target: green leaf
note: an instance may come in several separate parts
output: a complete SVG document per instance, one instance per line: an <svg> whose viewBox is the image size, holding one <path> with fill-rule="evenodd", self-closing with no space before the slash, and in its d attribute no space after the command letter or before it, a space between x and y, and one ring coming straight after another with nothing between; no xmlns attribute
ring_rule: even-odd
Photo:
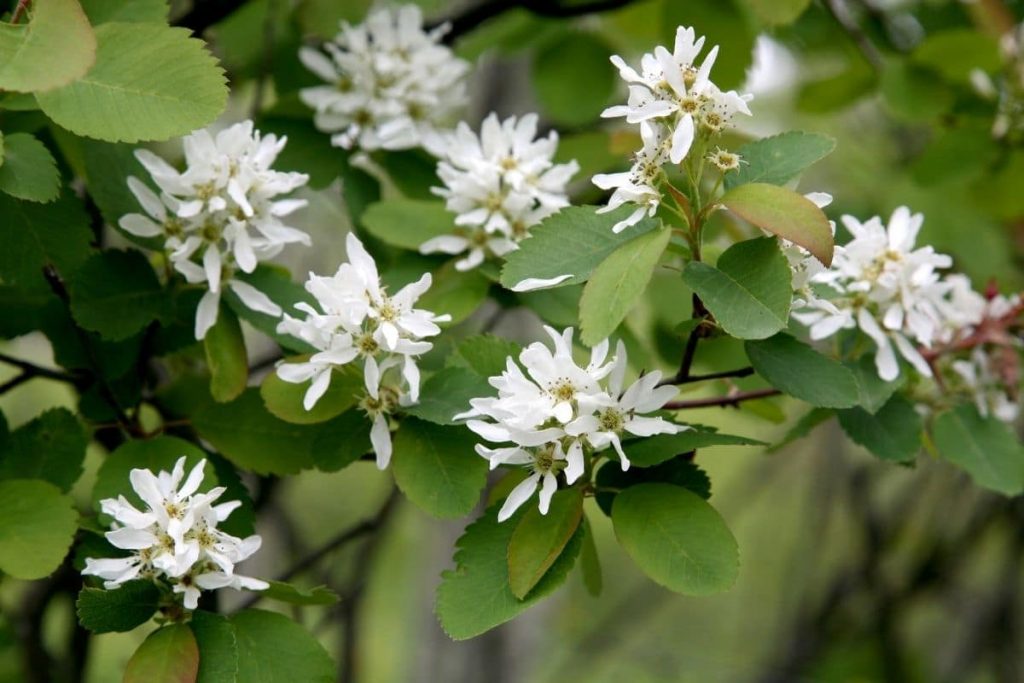
<svg viewBox="0 0 1024 683"><path fill-rule="evenodd" d="M287 617L276 613L255 609L247 609L230 617L230 623L234 629L238 651L238 683L262 682L271 683L307 682L312 683L330 683L335 680L336 674L334 663L317 639L302 627Z"/></svg>
<svg viewBox="0 0 1024 683"><path fill-rule="evenodd" d="M239 669L239 656L235 630L227 617L197 609L192 615L189 625L195 637L200 653L198 674L195 683L242 683L238 677Z"/></svg>
<svg viewBox="0 0 1024 683"><path fill-rule="evenodd" d="M303 589L285 582L269 580L270 587L258 592L260 596L289 604L305 606L314 605L331 605L337 603L340 598L335 591L325 586L318 586L308 589Z"/></svg>
<svg viewBox="0 0 1024 683"><path fill-rule="evenodd" d="M768 339L746 342L745 350L756 372L779 390L819 407L847 408L857 405L860 396L858 384L853 373L840 363L825 356L787 334L778 334Z"/></svg>
<svg viewBox="0 0 1024 683"><path fill-rule="evenodd" d="M688 595L707 595L727 590L735 581L738 574L739 560L737 543L719 513L698 495L681 487L660 483L649 483L628 488L617 495L612 510L612 520L616 536L626 551L642 570L657 583L677 592Z"/></svg>
<svg viewBox="0 0 1024 683"><path fill-rule="evenodd" d="M74 143L81 151L84 178L91 197L95 202L107 224L115 227L128 239L139 244L162 248L163 242L158 238L142 238L123 231L118 225L119 219L126 214L143 212L138 201L128 188L127 179L130 175L140 179L148 178L148 174L134 155L135 145L102 142L85 138L74 138Z"/></svg>
<svg viewBox="0 0 1024 683"><path fill-rule="evenodd" d="M864 447L879 459L905 463L914 459L921 447L922 419L911 403L899 395L895 395L873 415L861 407L838 411L837 415L841 426L850 439Z"/></svg>
<svg viewBox="0 0 1024 683"><path fill-rule="evenodd" d="M582 524L584 531L580 560L581 573L585 588L590 595L596 597L601 594L603 587L603 579L600 561L593 535L593 531L588 519L584 515Z"/></svg>
<svg viewBox="0 0 1024 683"><path fill-rule="evenodd" d="M252 274L237 273L236 278L252 285L265 294L289 314L296 315L295 304L301 302L316 304L302 285L292 281L290 273L285 269L261 263ZM239 318L249 323L255 328L273 339L286 350L298 353L310 353L316 350L311 346L296 337L276 332L280 318L255 311L243 304L231 290L225 292L225 299Z"/></svg>
<svg viewBox="0 0 1024 683"><path fill-rule="evenodd" d="M532 310L544 321L556 327L566 327L579 325L579 306L585 284L518 293L518 298L526 306Z"/></svg>
<svg viewBox="0 0 1024 683"><path fill-rule="evenodd" d="M15 578L29 580L39 579L48 576L60 565L69 550L77 527L78 515L74 509L72 500L51 483L39 480L16 480L0 481L0 570Z"/></svg>
<svg viewBox="0 0 1024 683"><path fill-rule="evenodd" d="M873 358L869 355L865 355L855 362L847 363L846 367L853 373L858 389L858 405L872 415L886 404L890 397L906 383L907 375L903 373L893 381L887 382L879 377Z"/></svg>
<svg viewBox="0 0 1024 683"><path fill-rule="evenodd" d="M766 183L774 185L784 185L800 175L809 167L830 154L835 148L835 139L822 134L800 131L791 131L751 142L744 145L737 150L744 163L736 171L728 173L725 177L725 185L726 189L749 183Z"/></svg>
<svg viewBox="0 0 1024 683"><path fill-rule="evenodd" d="M124 495L128 501L137 507L146 508L145 504L134 490L129 479L131 470L136 468L147 469L155 473L162 471L171 472L178 458L185 456L185 474L207 456L202 449L190 442L174 436L161 435L145 440L129 440L105 457L98 471L92 494L92 506L99 512L101 500ZM200 488L204 492L216 486L218 482L212 462L208 462L204 469L204 481ZM108 520L101 512L101 521L106 524Z"/></svg>
<svg viewBox="0 0 1024 683"><path fill-rule="evenodd" d="M48 0L33 3L28 21L16 25L0 21L0 89L21 92L43 91L62 86L84 76L93 65L96 58L96 38L87 18L76 0Z"/></svg>
<svg viewBox="0 0 1024 683"><path fill-rule="evenodd" d="M95 28L98 47L95 65L85 77L61 88L38 94L37 99L44 113L61 126L79 135L112 141L162 140L186 134L210 123L225 110L227 91L223 72L199 39L191 38L189 30L150 23L110 22Z"/></svg>
<svg viewBox="0 0 1024 683"><path fill-rule="evenodd" d="M86 447L89 440L81 425L71 412L63 408L53 408L45 412L0 441L0 479L41 479L51 482L64 491L69 491L82 473Z"/></svg>
<svg viewBox="0 0 1024 683"><path fill-rule="evenodd" d="M509 542L507 557L511 590L518 599L523 600L543 577L560 556L580 525L583 513L583 497L580 488L558 490L554 495L547 514L543 515L537 507L531 506L518 522Z"/></svg>
<svg viewBox="0 0 1024 683"><path fill-rule="evenodd" d="M115 341L129 338L168 311L168 301L152 267L146 257L140 252L132 250L124 251L106 250L94 255L85 261L68 283L71 312L76 322L85 329L99 333L103 338Z"/></svg>
<svg viewBox="0 0 1024 683"><path fill-rule="evenodd" d="M1016 495L1024 491L1024 449L1009 426L992 417L982 417L973 405L964 405L940 415L935 421L932 432L933 440L942 456L968 472L978 485L1008 495Z"/></svg>
<svg viewBox="0 0 1024 683"><path fill-rule="evenodd" d="M249 387L234 401L227 403L210 402L197 408L191 416L193 426L199 435L215 447L217 451L239 467L261 474L294 474L313 465L311 448L319 426L308 426L292 424L279 419L265 408L258 389Z"/></svg>
<svg viewBox="0 0 1024 683"><path fill-rule="evenodd" d="M296 424L312 424L324 422L340 415L355 406L359 397L363 392L363 380L358 371L351 367L332 370L330 385L326 392L311 410L306 410L302 403L311 382L297 383L286 382L273 371L267 374L260 386L260 394L268 411L282 420ZM286 360L306 360L294 358Z"/></svg>
<svg viewBox="0 0 1024 683"><path fill-rule="evenodd" d="M705 471L685 456L677 456L652 467L638 467L623 471L618 463L609 461L599 469L595 481L597 488L594 500L606 515L611 515L614 501L620 491L633 486L648 483L664 483L682 487L707 500L711 494L711 481Z"/></svg>
<svg viewBox="0 0 1024 683"><path fill-rule="evenodd" d="M319 190L327 187L342 174L343 170L348 166L347 157L337 148L331 146L330 137L315 129L311 118L305 120L289 119L281 117L258 118L257 127L264 133L273 133L279 136L287 136L288 142L275 161L274 168L283 171L303 172L309 175L309 187ZM257 45L262 51L262 44Z"/></svg>
<svg viewBox="0 0 1024 683"><path fill-rule="evenodd" d="M145 22L166 23L168 14L168 8L166 0L82 0L81 4L90 22L94 26L110 22Z"/></svg>
<svg viewBox="0 0 1024 683"><path fill-rule="evenodd" d="M672 234L667 228L643 234L621 246L597 266L584 288L580 303L581 342L592 347L612 334L645 290Z"/></svg>
<svg viewBox="0 0 1024 683"><path fill-rule="evenodd" d="M367 415L358 409L351 409L322 426L317 432L312 445L312 456L315 466L322 471L335 472L354 462L371 451L370 431L372 422Z"/></svg>
<svg viewBox="0 0 1024 683"><path fill-rule="evenodd" d="M631 206L610 213L596 214L597 206L566 207L532 228L530 237L519 243L520 248L508 255L500 279L502 286L510 289L527 278L548 279L567 274L572 276L556 286L563 286L585 282L597 266L621 245L644 233L650 232L660 225L656 219L646 219L618 234L612 233L612 227L631 212Z"/></svg>
<svg viewBox="0 0 1024 683"><path fill-rule="evenodd" d="M518 521L524 514L522 509L503 524L496 521L498 506L493 506L480 518L468 526L456 544L455 569L444 572L437 593L436 611L443 630L454 640L464 640L481 634L513 618L551 593L564 582L580 551L583 531L578 529L560 556L524 600L518 600L511 590L507 556L510 541Z"/></svg>
<svg viewBox="0 0 1024 683"><path fill-rule="evenodd" d="M943 115L952 107L955 97L954 91L933 71L916 66L905 61L894 61L887 63L882 73L879 87L889 111L898 118L910 121L931 121Z"/></svg>
<svg viewBox="0 0 1024 683"><path fill-rule="evenodd" d="M473 450L478 439L464 427L444 427L412 418L403 420L394 440L392 471L397 484L407 498L431 515L441 518L453 518L466 515L476 506L486 482L487 462Z"/></svg>
<svg viewBox="0 0 1024 683"><path fill-rule="evenodd" d="M209 329L203 342L207 366L211 374L210 391L212 398L219 402L226 402L237 398L246 387L248 379L248 365L246 349L240 324L236 315L227 306L221 306L218 315L216 323Z"/></svg>
<svg viewBox="0 0 1024 683"><path fill-rule="evenodd" d="M732 188L718 200L732 212L754 225L805 248L822 263L827 266L831 264L834 248L834 239L828 219L819 207L802 195L783 187L764 183L749 183Z"/></svg>
<svg viewBox="0 0 1024 683"><path fill-rule="evenodd" d="M60 175L53 157L45 145L32 135L25 133L14 133L3 138L2 143L3 152L0 167L0 191L19 199L36 202L48 203L56 199L60 191Z"/></svg>
<svg viewBox="0 0 1024 683"><path fill-rule="evenodd" d="M82 588L75 605L80 625L94 633L123 632L129 631L147 622L154 614L159 606L160 592L156 585L150 580L134 580L123 584L118 588L109 590L98 588Z"/></svg>
<svg viewBox="0 0 1024 683"><path fill-rule="evenodd" d="M952 81L969 82L971 71L979 69L990 73L999 70L1002 61L996 39L977 30L963 28L943 31L929 34L916 48L911 57L913 62L930 68Z"/></svg>
<svg viewBox="0 0 1024 683"><path fill-rule="evenodd" d="M79 201L66 192L56 203L45 205L19 201L0 193L0 213L4 222L4 245L0 252L0 280L6 285L15 287L26 292L51 294L51 290L43 276L43 267L53 265L61 275L68 278L92 252L92 233L89 227L89 219Z"/></svg>
<svg viewBox="0 0 1024 683"><path fill-rule="evenodd" d="M363 226L374 236L391 245L415 251L426 241L437 236L452 234L456 231L455 216L446 209L443 202L435 200L424 200L397 198L375 203L368 206L362 216Z"/></svg>
<svg viewBox="0 0 1024 683"><path fill-rule="evenodd" d="M470 410L469 399L493 395L495 390L490 386L485 377L465 368L449 367L438 371L427 380L421 389L420 402L407 408L407 413L418 418L440 425L459 424L453 419L454 415Z"/></svg>
<svg viewBox="0 0 1024 683"><path fill-rule="evenodd" d="M459 323L474 313L486 299L491 284L490 280L477 270L462 272L457 271L454 266L454 261L450 261L434 272L431 288L419 298L415 307L431 311L437 314L449 314L452 318L451 323L442 323L442 327Z"/></svg>
<svg viewBox="0 0 1024 683"><path fill-rule="evenodd" d="M794 442L807 436L818 426L829 420L836 412L832 409L815 407L800 417L779 441L771 445L765 452L773 453Z"/></svg>
<svg viewBox="0 0 1024 683"><path fill-rule="evenodd" d="M632 465L643 468L656 465L680 454L714 446L741 445L765 445L763 442L738 435L724 434L697 426L677 434L665 434L628 441L622 446Z"/></svg>
<svg viewBox="0 0 1024 683"><path fill-rule="evenodd" d="M792 278L789 266L774 238L760 238L734 244L719 257L717 268L702 262L688 262L683 274L684 282L691 287L724 330L730 335L743 339L764 339L786 328L792 297Z"/></svg>
<svg viewBox="0 0 1024 683"><path fill-rule="evenodd" d="M198 675L199 663L199 649L195 638L188 625L181 623L174 623L165 626L150 634L130 658L125 669L123 683L193 683Z"/></svg>
<svg viewBox="0 0 1024 683"><path fill-rule="evenodd" d="M463 367L471 370L482 377L489 377L499 375L506 369L507 358L517 359L523 348L513 341L490 334L485 334L466 338L457 343L453 351L446 359L446 364L450 367Z"/></svg>
<svg viewBox="0 0 1024 683"><path fill-rule="evenodd" d="M747 5L752 9L756 17L763 23L769 26L782 26L791 24L800 17L810 4L810 0L745 0Z"/></svg>
<svg viewBox="0 0 1024 683"><path fill-rule="evenodd" d="M597 120L615 91L616 75L614 70L606 67L614 51L608 43L596 34L567 30L554 36L534 55L531 74L533 85L542 109L553 121L570 126L583 125Z"/></svg>

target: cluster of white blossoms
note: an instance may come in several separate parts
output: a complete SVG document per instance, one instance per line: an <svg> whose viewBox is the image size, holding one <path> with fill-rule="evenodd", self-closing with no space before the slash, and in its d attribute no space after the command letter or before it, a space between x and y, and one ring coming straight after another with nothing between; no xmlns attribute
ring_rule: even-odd
<svg viewBox="0 0 1024 683"><path fill-rule="evenodd" d="M643 147L636 153L632 168L627 172L595 175L592 182L603 190L614 190L608 204L601 211L612 211L625 204L633 204L637 207L629 216L615 225L614 231L619 232L638 222L646 215L653 216L661 202L660 183L664 176L665 163L681 164L695 148L701 164L705 161L708 143L730 127L735 114L751 115L747 104L753 96L720 90L709 78L719 47L710 48L699 67L696 63L705 43L705 37L697 37L693 28L678 27L672 53L662 46L642 56L639 73L617 55L611 58L621 76L630 86L627 104L610 107L602 113L603 117L624 117L628 123L639 124ZM728 168L735 168L739 163L738 156L729 163Z"/></svg>
<svg viewBox="0 0 1024 683"><path fill-rule="evenodd" d="M553 131L543 138L536 139L538 116L534 114L501 120L493 113L484 120L479 138L464 121L451 133L434 136L426 145L440 160L436 172L445 186L434 188L434 193L446 199L446 207L455 214L455 234L432 238L419 247L422 253L468 254L456 262L456 268L463 271L478 267L489 255L502 256L516 249L517 243L529 235L529 229L570 203L566 194L566 185L579 168L576 162L557 164L553 162L559 136Z"/></svg>
<svg viewBox="0 0 1024 683"><path fill-rule="evenodd" d="M177 460L172 472L161 471L157 475L146 469L133 469L130 473L130 484L145 504L146 510L139 510L123 496L101 500L101 511L114 518L113 529L104 535L115 548L131 551L129 556L121 558L87 558L83 574L102 578L107 589L114 589L126 582L137 579L164 581L172 587L173 593L183 594L185 609L196 609L201 590L214 590L228 587L238 590L263 590L269 587L265 581L236 574L234 565L253 555L261 547L261 537L256 534L241 540L216 528L242 503L236 501L214 504L225 492L225 487L216 487L205 493L198 493L204 477L205 460L200 461L191 471L183 484L185 456Z"/></svg>
<svg viewBox="0 0 1024 683"><path fill-rule="evenodd" d="M306 205L306 200L280 197L306 184L307 174L274 171L271 167L288 139L258 133L250 120L230 126L214 135L203 129L183 138L186 168L182 173L148 150L136 150L135 155L160 190L159 196L136 177L128 178L128 185L146 214L127 214L119 220L120 227L135 236L163 238L164 249L174 269L190 283L207 287L198 307L195 323L195 337L201 340L216 322L221 294L226 286L251 310L279 317L282 309L253 286L235 277L238 271L251 274L260 261L276 256L286 244L311 244L308 234L285 224L281 219Z"/></svg>
<svg viewBox="0 0 1024 683"><path fill-rule="evenodd" d="M430 288L432 280L429 272L391 296L381 284L375 261L355 235L349 233L346 243L349 262L341 264L335 275L328 277L310 274L305 287L316 300L320 310L305 303L295 305L306 316L301 319L284 314L277 331L299 338L318 350L305 362L279 364L276 371L280 378L289 383L311 382L302 403L310 411L329 388L333 370L354 362L361 362L366 392L358 405L372 419L371 440L379 469L386 469L391 457L390 415L400 407L419 401L420 375L416 359L432 348L432 343L424 340L441 332L436 323L450 321L450 315L437 315L414 306L418 298ZM391 380L388 374L397 375L397 381Z"/></svg>
<svg viewBox="0 0 1024 683"><path fill-rule="evenodd" d="M588 364L582 368L573 358L573 328L560 333L549 327L544 328L553 341L553 350L539 342L532 343L520 353L519 360L526 373L509 357L503 374L490 378L489 382L498 392L498 396L470 399L471 410L457 415L453 419L467 419L467 427L487 441L499 445L495 447L476 444L476 452L489 460L491 469L503 464L526 466L532 473L512 490L498 514L499 521L505 521L539 489L539 510L546 515L561 472L567 484L573 484L586 470L586 454L614 448L624 470L628 469L629 461L622 444L623 438L677 433L688 428L646 414L660 409L678 392L674 386L658 387L662 374L656 371L643 376L623 392L627 358L624 345L619 341L614 357L606 363L609 346L607 339L594 347Z"/></svg>
<svg viewBox="0 0 1024 683"><path fill-rule="evenodd" d="M404 149L419 146L424 136L451 127L466 100L465 79L470 66L439 41L448 28L443 26L428 32L424 30L421 12L416 5L405 5L398 8L382 8L371 13L362 24L354 26L342 21L340 31L333 41L324 45L327 54L311 48L301 48L299 56L304 65L328 84L304 89L299 93L302 101L315 110L314 123L319 130L332 134L332 144L346 149L357 147L365 150L386 149Z"/></svg>

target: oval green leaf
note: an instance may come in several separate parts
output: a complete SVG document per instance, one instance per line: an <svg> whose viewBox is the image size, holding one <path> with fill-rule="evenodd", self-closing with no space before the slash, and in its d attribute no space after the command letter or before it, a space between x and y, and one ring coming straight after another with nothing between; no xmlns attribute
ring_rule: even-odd
<svg viewBox="0 0 1024 683"><path fill-rule="evenodd" d="M14 133L2 138L2 157L0 167L0 191L19 199L36 202L46 203L54 200L59 196L60 186L60 177L55 160L45 145L32 135L25 133Z"/></svg>
<svg viewBox="0 0 1024 683"><path fill-rule="evenodd" d="M765 183L749 183L732 188L718 201L735 214L756 226L805 248L826 266L831 264L834 248L834 239L828 219L820 208L804 196L786 188Z"/></svg>
<svg viewBox="0 0 1024 683"><path fill-rule="evenodd" d="M96 38L85 14L76 0L46 0L33 3L27 22L16 24L0 22L0 89L21 92L43 91L65 85L85 75L96 61Z"/></svg>
<svg viewBox="0 0 1024 683"><path fill-rule="evenodd" d="M237 398L246 387L248 378L248 365L246 349L239 320L229 307L221 304L216 323L209 329L203 342L207 365L211 375L210 394L215 401L226 402Z"/></svg>
<svg viewBox="0 0 1024 683"><path fill-rule="evenodd" d="M192 631L186 624L177 623L167 625L152 633L143 642L128 661L123 678L123 683L195 683L199 667L199 649Z"/></svg>
<svg viewBox="0 0 1024 683"><path fill-rule="evenodd" d="M938 416L933 427L933 440L942 456L967 471L978 485L1008 495L1016 495L1024 491L1024 448L1009 427L995 418L981 416L973 405L964 405Z"/></svg>
<svg viewBox="0 0 1024 683"><path fill-rule="evenodd" d="M859 404L860 390L853 372L842 364L823 355L787 334L778 334L768 339L746 342L745 349L755 371L777 389L818 407L849 408Z"/></svg>
<svg viewBox="0 0 1024 683"><path fill-rule="evenodd" d="M580 525L583 512L583 497L580 488L558 490L553 497L547 514L543 515L537 507L531 506L519 521L511 537L508 549L509 580L512 591L517 598L524 599L543 577L558 558Z"/></svg>
<svg viewBox="0 0 1024 683"><path fill-rule="evenodd" d="M77 526L78 516L71 499L51 483L39 480L20 479L0 482L0 570L15 578L33 580L48 576L61 564L72 542Z"/></svg>
<svg viewBox="0 0 1024 683"><path fill-rule="evenodd" d="M324 422L340 415L356 405L358 398L363 392L363 380L351 367L332 371L330 384L326 392L310 410L306 410L302 402L311 383L292 383L284 381L273 370L264 379L260 387L260 394L268 411L282 420L295 424L314 424ZM304 361L305 357L285 359L300 362Z"/></svg>

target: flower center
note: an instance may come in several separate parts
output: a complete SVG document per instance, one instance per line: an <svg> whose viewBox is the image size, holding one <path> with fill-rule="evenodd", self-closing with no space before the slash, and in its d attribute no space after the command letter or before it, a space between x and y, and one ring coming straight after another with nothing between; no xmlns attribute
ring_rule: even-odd
<svg viewBox="0 0 1024 683"><path fill-rule="evenodd" d="M355 338L355 345L361 354L365 356L375 356L378 352L380 347L376 340L373 337L372 333L364 332Z"/></svg>
<svg viewBox="0 0 1024 683"><path fill-rule="evenodd" d="M615 408L608 408L598 414L598 420L602 431L615 432L620 432L623 428L625 423L623 413Z"/></svg>
<svg viewBox="0 0 1024 683"><path fill-rule="evenodd" d="M549 388L549 392L558 402L570 401L575 397L576 389L572 383L567 379L560 379Z"/></svg>

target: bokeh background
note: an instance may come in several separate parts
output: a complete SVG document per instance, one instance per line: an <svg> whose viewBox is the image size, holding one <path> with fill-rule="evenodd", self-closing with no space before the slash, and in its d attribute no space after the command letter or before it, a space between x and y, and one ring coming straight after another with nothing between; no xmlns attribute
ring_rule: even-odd
<svg viewBox="0 0 1024 683"><path fill-rule="evenodd" d="M346 674L361 683L587 683L940 681L949 683L1024 682L1024 503L981 491L954 469L923 454L913 468L877 462L848 441L832 421L815 426L801 439L788 439L807 409L796 402L774 399L745 403L742 409L695 410L685 418L783 445L770 450L724 446L699 453L696 460L712 476L714 504L738 537L742 560L740 578L730 593L708 598L684 598L657 587L635 568L616 543L607 517L589 506L604 574L603 595L590 597L576 574L551 598L507 625L469 642L451 642L432 615L434 592L465 522L437 522L399 499L377 532L330 554L296 582L336 586L348 598L335 608L305 608L296 614L334 654L352 652ZM573 187L575 202L600 201L589 175L623 166L634 141L598 114L626 94L607 56L620 53L631 60L672 38L676 25L691 25L721 47L714 80L755 94L753 114L731 143L797 128L835 136L837 150L802 179L798 189L833 193L829 215L885 216L901 203L927 215L921 238L950 253L978 287L992 279L1005 292L1024 286L1024 62L1014 37L1024 4L1005 0L677 0L515 2L422 0L429 21L484 16L454 41L456 52L476 62L466 120L475 126L491 110L503 115L540 111L543 127L561 131L561 158L578 158L582 169ZM311 81L296 60L296 48L332 37L340 20L360 21L370 4L361 0L249 0L203 32L232 78L233 97L225 123L256 113L260 128L288 133L298 150L290 160L301 171L343 164L294 99L295 90ZM253 576L275 576L342 529L374 516L390 493L390 476L361 461L337 473L307 472L280 482L252 481L265 548L245 569ZM631 354L649 367L673 368L679 351L671 327L690 316L687 292L676 274L661 273L646 300L626 321ZM296 273L333 270L343 257L343 236L351 227L343 184L336 181L303 193L311 202L297 223L314 235L317 250L288 250L282 260ZM0 407L13 429L53 405L75 406L76 398L61 385L37 378L0 397ZM82 681L118 682L126 661L147 630L94 637ZM492 307L465 324L468 331L485 328L524 341L535 339L542 319L525 308L495 317ZM73 619L70 599L49 604L42 623L47 641L59 653ZM13 620L4 619L0 635L0 681L23 681ZM54 362L46 338L34 335L1 343L3 351L47 365ZM718 367L743 351L732 343L703 346L696 365ZM0 612L16 615L30 587L7 580L0 589ZM103 452L94 443L77 493L83 510ZM247 341L254 364L274 356L273 344L253 331ZM190 2L173 2L172 19L192 16ZM16 373L0 366L0 383ZM721 394L726 384L699 389ZM582 14L578 4L601 10Z"/></svg>

